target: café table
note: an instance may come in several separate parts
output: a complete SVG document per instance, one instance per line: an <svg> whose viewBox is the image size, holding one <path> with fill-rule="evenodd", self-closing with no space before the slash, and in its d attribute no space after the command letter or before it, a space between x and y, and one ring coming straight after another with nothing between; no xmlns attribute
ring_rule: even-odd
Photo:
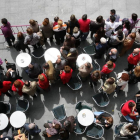
<svg viewBox="0 0 140 140"><path fill-rule="evenodd" d="M78 113L77 118L79 123L83 126L88 126L92 124L94 120L94 115L92 111L88 109L83 109Z"/></svg>
<svg viewBox="0 0 140 140"><path fill-rule="evenodd" d="M10 121L11 125L15 128L19 128L23 126L25 124L26 120L26 116L23 112L19 111L16 111L12 113L10 117Z"/></svg>
<svg viewBox="0 0 140 140"><path fill-rule="evenodd" d="M2 130L6 128L8 124L9 120L8 122L8 118L6 114L2 113L0 113L0 130Z"/></svg>
<svg viewBox="0 0 140 140"><path fill-rule="evenodd" d="M90 55L86 54L80 54L77 58L76 63L78 67L79 67L84 64L88 62L91 63L92 63L92 57L91 59Z"/></svg>
<svg viewBox="0 0 140 140"><path fill-rule="evenodd" d="M16 58L16 63L18 66L23 68L28 66L31 62L31 56L27 53L20 53Z"/></svg>
<svg viewBox="0 0 140 140"><path fill-rule="evenodd" d="M44 56L46 61L47 61L51 60L53 64L54 63L55 63L58 58L57 56L59 56L57 55L61 56L61 54L59 50L55 48L49 48L49 49L45 51Z"/></svg>

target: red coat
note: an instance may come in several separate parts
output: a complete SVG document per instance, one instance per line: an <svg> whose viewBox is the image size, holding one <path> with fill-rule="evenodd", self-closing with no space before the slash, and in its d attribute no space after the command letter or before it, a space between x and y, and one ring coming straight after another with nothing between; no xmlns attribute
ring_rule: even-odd
<svg viewBox="0 0 140 140"><path fill-rule="evenodd" d="M133 57L133 53L131 53L128 57L127 59L130 64L137 65L138 61L139 63L140 57L140 53L134 56Z"/></svg>
<svg viewBox="0 0 140 140"><path fill-rule="evenodd" d="M49 81L44 73L40 74L44 76L44 81L39 80L39 87L43 89L47 89L49 86Z"/></svg>
<svg viewBox="0 0 140 140"><path fill-rule="evenodd" d="M22 88L24 84L24 82L22 80L18 79L17 79L20 83L21 81L21 85L18 89L17 91L17 89L14 85L13 83L12 88L12 90L16 92L18 92L18 93L21 97L23 93L22 92Z"/></svg>
<svg viewBox="0 0 140 140"><path fill-rule="evenodd" d="M1 94L1 93L5 93L6 92L10 89L11 89L11 86L12 82L10 81L3 81L3 88L0 88L0 96Z"/></svg>
<svg viewBox="0 0 140 140"><path fill-rule="evenodd" d="M80 30L83 32L89 32L90 19L85 20L81 19L78 20L80 26Z"/></svg>
<svg viewBox="0 0 140 140"><path fill-rule="evenodd" d="M121 114L122 112L123 116L125 116L129 115L132 111L132 107L129 107L128 103L129 104L131 102L136 103L132 100L130 100L126 102L123 106L121 110ZM135 116L131 116L129 117L135 120L137 118ZM134 112L133 113L134 115Z"/></svg>
<svg viewBox="0 0 140 140"><path fill-rule="evenodd" d="M112 69L108 69L107 64L104 65L101 71L101 73L108 74L112 72L116 66L116 65L117 64L113 63L113 68Z"/></svg>
<svg viewBox="0 0 140 140"><path fill-rule="evenodd" d="M63 83L64 84L68 83L70 79L72 76L72 74L73 70L71 69L72 70L68 73L66 73L63 71L60 75L60 77Z"/></svg>

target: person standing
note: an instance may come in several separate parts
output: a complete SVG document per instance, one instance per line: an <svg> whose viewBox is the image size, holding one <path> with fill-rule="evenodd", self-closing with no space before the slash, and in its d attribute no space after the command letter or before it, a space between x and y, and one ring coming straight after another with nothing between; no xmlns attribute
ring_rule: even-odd
<svg viewBox="0 0 140 140"><path fill-rule="evenodd" d="M15 38L13 34L11 28L11 24L6 20L8 19L5 18L1 19L1 23L4 25L0 27L0 29L1 29L4 36L8 44L7 47L12 47L12 42L14 45ZM11 40L12 40L12 41L11 42Z"/></svg>

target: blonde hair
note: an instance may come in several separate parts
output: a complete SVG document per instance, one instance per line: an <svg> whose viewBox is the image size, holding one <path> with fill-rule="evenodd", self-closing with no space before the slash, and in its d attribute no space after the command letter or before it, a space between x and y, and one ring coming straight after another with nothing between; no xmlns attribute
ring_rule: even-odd
<svg viewBox="0 0 140 140"><path fill-rule="evenodd" d="M58 23L59 28L62 27L63 23L63 21L59 19L57 25Z"/></svg>
<svg viewBox="0 0 140 140"><path fill-rule="evenodd" d="M38 77L39 80L44 81L44 76L41 74L39 74Z"/></svg>
<svg viewBox="0 0 140 140"><path fill-rule="evenodd" d="M134 73L136 77L140 77L140 66L136 66L135 70L134 68Z"/></svg>
<svg viewBox="0 0 140 140"><path fill-rule="evenodd" d="M46 71L47 72L45 72L48 77L51 77L49 76L54 74L54 67L52 63L53 62L49 60L47 63L48 63L49 67Z"/></svg>

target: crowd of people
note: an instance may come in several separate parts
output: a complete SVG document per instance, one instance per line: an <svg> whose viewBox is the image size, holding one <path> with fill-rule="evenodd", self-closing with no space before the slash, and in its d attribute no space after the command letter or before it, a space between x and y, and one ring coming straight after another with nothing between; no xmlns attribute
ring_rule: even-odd
<svg viewBox="0 0 140 140"><path fill-rule="evenodd" d="M37 93L41 92L43 90L47 92L50 90L50 85L53 86L58 80L63 84L67 84L71 78L73 73L76 69L76 62L78 55L77 49L83 41L85 41L90 32L90 37L95 45L93 45L95 52L94 59L102 59L103 54L106 56L105 60L106 62L100 70L96 70L92 72L94 66L89 62L87 62L78 68L80 79L84 82L88 80L91 87L95 86L96 87L98 83L98 80L102 79L104 82L99 92L105 92L108 94L118 93L125 88L127 84L135 84L140 81L140 66L138 66L140 59L140 48L134 48L132 53L127 58L128 63L128 67L121 72L117 74L117 79L114 77L110 77L110 73L114 71L116 64L117 59L121 59L122 56L129 50L133 47L134 41L140 43L140 29L138 29L133 32L138 22L138 17L136 13L133 13L130 19L126 18L120 19L120 16L116 14L116 12L113 8L110 12L110 16L106 21L102 16L98 16L96 20L92 20L88 19L85 13L80 20L76 19L75 15L71 15L69 22L63 22L59 17L55 17L53 22L49 21L49 18L45 18L40 27L39 23L32 19L29 21L30 25L27 29L27 34L20 32L17 33L17 37L16 40L11 29L10 22L5 18L1 19L2 26L0 27L5 38L7 42L7 47L14 47L17 51L21 51L26 52L27 48L29 55L31 52L29 45L31 45L34 50L45 44L45 43L49 37L50 42L54 42L54 36L57 45L61 45L60 50L61 56L57 56L56 64L53 64L49 59L41 68L41 65L37 63L31 63L25 71L29 77L33 79L33 81L24 80L23 81L24 77L20 76L15 64L9 62L5 59L7 71L5 72L3 80L0 81L0 95L5 94L9 97L18 94L19 96L23 96L26 94L33 97L33 98L37 97ZM76 125L74 116L70 116L65 120L64 124L56 120L44 124L45 130L41 132L44 137L51 137L58 134L61 140L65 140L68 139L70 133L73 133ZM122 106L121 110L122 114L126 119L130 123L125 123L122 128L120 132L120 136L131 136L136 140L140 139L137 134L138 127L134 124L135 120L139 117L139 113L136 110L137 107L135 102L133 100L129 100ZM16 129L12 135L12 131L11 127L9 127L7 135L3 134L0 136L4 140L13 139L18 140L22 140L26 138L26 131L31 135L39 134L41 131L35 123L25 124L19 131L25 131L26 129L25 135L20 133ZM109 114L102 112L94 112L95 118L94 123L98 123L109 129L113 124L113 118ZM2 104L0 109L1 113L5 113L5 108ZM2 63L4 62L0 59L1 69L3 71ZM119 52L118 46L121 46L122 44L122 48Z"/></svg>

